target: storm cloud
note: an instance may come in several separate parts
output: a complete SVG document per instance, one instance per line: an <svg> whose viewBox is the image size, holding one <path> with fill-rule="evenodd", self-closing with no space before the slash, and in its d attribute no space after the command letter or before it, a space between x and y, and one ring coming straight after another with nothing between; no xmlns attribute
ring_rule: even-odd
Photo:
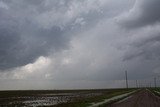
<svg viewBox="0 0 160 107"><path fill-rule="evenodd" d="M122 17L122 22L119 22L123 25L130 28L130 27L133 28L141 27L149 25L153 25L160 22L160 15L159 11L160 9L159 4L160 6L160 1L158 0L151 0L153 1L147 0L139 0L141 1L136 0L134 7L127 13L123 16Z"/></svg>
<svg viewBox="0 0 160 107"><path fill-rule="evenodd" d="M0 3L0 77L0 81L3 86L1 89L14 89L17 87L21 87L17 89L24 89L27 87L33 87L33 79L39 86L34 86L34 89L67 88L106 88L124 87L125 84L124 79L124 71L128 70L129 84L133 88L135 80L139 80L143 84L143 80L152 83L152 78L160 74L159 70L160 58L160 30L159 32L160 27L159 0L101 0L15 0L17 1L9 0L1 0ZM13 87L6 84L12 84L11 80L15 80L13 84L20 83ZM27 82L26 86L22 85Z"/></svg>
<svg viewBox="0 0 160 107"><path fill-rule="evenodd" d="M42 2L38 1L39 2L32 1L28 1L25 3L26 1L22 2L22 5L20 1L19 1L17 5L12 5L16 2L12 1L8 1L7 3L9 3L8 8L5 8L1 6L0 17L0 52L0 61L1 59L0 65L0 69L4 70L26 65L27 64L34 62L39 56L45 56L49 55L49 52L54 51L60 50L66 48L67 48L68 36L63 34L65 29L61 30L60 26L54 25L47 29L40 27L34 23L34 19L31 15L30 17L31 12L24 10L20 10L20 9L23 4L27 4L26 5L26 8L30 8L29 6L33 5L33 7L38 8L37 10L39 10L39 5ZM3 3L1 0L1 5L6 5L7 7L7 4L5 4L5 0Z"/></svg>
<svg viewBox="0 0 160 107"><path fill-rule="evenodd" d="M121 17L120 16L119 24L124 27L131 30L131 29L135 32L132 36L132 39L136 39L133 41L132 40L130 44L129 42L130 49L128 50L131 52L127 53L125 60L126 59L130 59L141 56L142 57L149 60L153 58L154 59L159 59L159 53L160 53L158 48L160 44L160 36L159 27L160 15L158 11L159 10L160 10L159 6L158 6L160 3L158 0L148 1L144 1L146 0L139 1L137 0L133 8L127 13L126 13ZM120 18L122 18L123 16L123 19Z"/></svg>

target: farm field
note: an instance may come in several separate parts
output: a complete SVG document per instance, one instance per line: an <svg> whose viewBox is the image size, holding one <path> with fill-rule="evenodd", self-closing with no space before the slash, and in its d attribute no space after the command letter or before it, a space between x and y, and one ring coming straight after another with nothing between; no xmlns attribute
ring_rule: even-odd
<svg viewBox="0 0 160 107"><path fill-rule="evenodd" d="M93 90L36 90L12 91L0 91L0 107L38 107L42 106L59 107L86 107L90 106L94 103L102 101L109 98L136 90L137 89L95 89Z"/></svg>

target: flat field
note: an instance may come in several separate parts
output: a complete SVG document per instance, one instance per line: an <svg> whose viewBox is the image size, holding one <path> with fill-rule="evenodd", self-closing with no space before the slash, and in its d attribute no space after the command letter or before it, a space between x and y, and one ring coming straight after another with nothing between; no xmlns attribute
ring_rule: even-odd
<svg viewBox="0 0 160 107"><path fill-rule="evenodd" d="M64 107L86 107L91 105L91 103L94 103L102 101L105 99L122 94L135 90L136 89L91 89L89 90L29 90L5 91L0 91L0 107L38 107L45 106Z"/></svg>

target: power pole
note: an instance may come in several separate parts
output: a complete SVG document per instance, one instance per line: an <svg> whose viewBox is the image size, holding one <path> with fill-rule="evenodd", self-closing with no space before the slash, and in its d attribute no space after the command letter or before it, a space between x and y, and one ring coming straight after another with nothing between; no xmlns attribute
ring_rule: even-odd
<svg viewBox="0 0 160 107"><path fill-rule="evenodd" d="M138 88L138 81L136 79L136 88Z"/></svg>
<svg viewBox="0 0 160 107"><path fill-rule="evenodd" d="M126 88L128 88L128 82L127 71L125 71L125 75L126 83Z"/></svg>
<svg viewBox="0 0 160 107"><path fill-rule="evenodd" d="M156 76L154 79L155 89L157 87L156 80Z"/></svg>
<svg viewBox="0 0 160 107"><path fill-rule="evenodd" d="M151 81L150 84L150 89L152 86L151 85Z"/></svg>

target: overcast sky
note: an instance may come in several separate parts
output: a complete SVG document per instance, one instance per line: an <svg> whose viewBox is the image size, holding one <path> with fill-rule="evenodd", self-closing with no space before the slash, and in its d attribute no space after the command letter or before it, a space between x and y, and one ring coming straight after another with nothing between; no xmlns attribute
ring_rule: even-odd
<svg viewBox="0 0 160 107"><path fill-rule="evenodd" d="M0 90L17 89L67 89L90 88L106 88L125 87L124 75L124 71L127 70L130 83L130 86L134 86L135 80L143 81L147 79L147 83L153 81L153 77L159 76L160 72L160 0L0 0Z"/></svg>

